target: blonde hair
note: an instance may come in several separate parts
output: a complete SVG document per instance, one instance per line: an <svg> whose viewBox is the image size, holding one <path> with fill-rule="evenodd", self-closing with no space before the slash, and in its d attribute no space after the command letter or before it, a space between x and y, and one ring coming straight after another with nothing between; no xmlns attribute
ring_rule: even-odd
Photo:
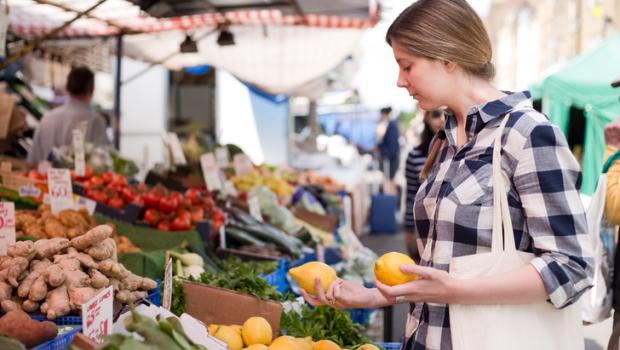
<svg viewBox="0 0 620 350"><path fill-rule="evenodd" d="M396 18L387 31L386 40L391 46L393 41L402 46L407 53L435 60L441 60L453 62L466 72L472 75L489 81L494 77L495 71L492 62L492 49L490 40L482 21L477 14L465 0L419 0L408 7ZM421 172L421 178L425 179L436 160L444 142L442 138L436 138Z"/></svg>

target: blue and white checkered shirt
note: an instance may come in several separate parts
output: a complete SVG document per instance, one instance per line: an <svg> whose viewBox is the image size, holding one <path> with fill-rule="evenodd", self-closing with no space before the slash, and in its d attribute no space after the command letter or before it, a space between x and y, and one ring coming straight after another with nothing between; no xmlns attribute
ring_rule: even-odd
<svg viewBox="0 0 620 350"><path fill-rule="evenodd" d="M559 309L573 303L591 286L593 263L587 239L586 217L579 193L581 178L580 167L567 145L565 138L557 127L551 124L546 116L532 109L530 94L526 91L508 94L500 99L469 109L466 122L467 141L459 150L456 145L457 131L455 116L448 111L445 129L445 139L437 161L432 168L426 181L421 185L413 205L415 229L424 248L420 264L447 271L452 257L490 252L492 232L492 160L494 132L506 113L510 114L502 139L502 156L501 167L510 179L508 198L517 250L534 253L536 257L530 262L541 275L551 303ZM407 327L405 349L452 349L448 306L444 304L419 303L412 306Z"/></svg>

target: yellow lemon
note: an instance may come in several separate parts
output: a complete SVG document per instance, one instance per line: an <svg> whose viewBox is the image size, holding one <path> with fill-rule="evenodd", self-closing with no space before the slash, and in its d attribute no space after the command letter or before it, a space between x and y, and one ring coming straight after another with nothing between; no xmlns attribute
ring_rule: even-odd
<svg viewBox="0 0 620 350"><path fill-rule="evenodd" d="M228 346L228 350L241 350L244 344L241 335L237 331L232 328L228 326L220 326L213 336L220 340L224 341Z"/></svg>
<svg viewBox="0 0 620 350"><path fill-rule="evenodd" d="M373 344L364 344L357 348L357 350L381 350L378 347Z"/></svg>
<svg viewBox="0 0 620 350"><path fill-rule="evenodd" d="M313 343L310 337L306 337L308 338L295 338L294 340L297 345L299 350L313 350ZM307 339L310 338L309 340Z"/></svg>
<svg viewBox="0 0 620 350"><path fill-rule="evenodd" d="M337 344L332 341L328 340L320 340L314 343L314 345L313 350L341 350L341 348Z"/></svg>
<svg viewBox="0 0 620 350"><path fill-rule="evenodd" d="M240 335L242 332L242 326L240 325L229 325L229 327L233 329L239 333Z"/></svg>
<svg viewBox="0 0 620 350"><path fill-rule="evenodd" d="M381 282L389 286L392 286L406 283L416 279L416 274L405 274L400 269L401 264L416 264L408 255L396 252L391 252L383 255L376 261L374 271L376 278Z"/></svg>
<svg viewBox="0 0 620 350"><path fill-rule="evenodd" d="M243 325L241 334L244 341L246 345L261 344L269 345L272 341L272 327L266 319L262 317L250 317L245 321Z"/></svg>
<svg viewBox="0 0 620 350"><path fill-rule="evenodd" d="M266 345L262 344L254 344L249 346L245 348L243 349L245 350L267 350L270 348Z"/></svg>
<svg viewBox="0 0 620 350"><path fill-rule="evenodd" d="M296 280L300 287L309 293L316 295L315 286L315 279L320 277L323 291L326 291L330 284L336 280L336 274L333 269L324 263L313 261L291 269L289 270L289 274Z"/></svg>
<svg viewBox="0 0 620 350"><path fill-rule="evenodd" d="M300 350L294 338L290 336L281 336L273 340L272 344L269 346L269 350Z"/></svg>
<svg viewBox="0 0 620 350"><path fill-rule="evenodd" d="M220 326L216 324L212 324L208 326L208 332L210 335L214 335L217 331L219 327Z"/></svg>

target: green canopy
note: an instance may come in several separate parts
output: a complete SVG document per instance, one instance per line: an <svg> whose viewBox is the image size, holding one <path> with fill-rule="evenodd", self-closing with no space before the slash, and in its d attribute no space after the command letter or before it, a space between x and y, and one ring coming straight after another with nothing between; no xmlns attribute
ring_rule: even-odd
<svg viewBox="0 0 620 350"><path fill-rule="evenodd" d="M620 75L620 32L608 38L593 50L578 57L561 70L547 77L538 88L542 100L543 112L548 115L551 121L560 127L566 135L568 131L570 106L584 110L586 121L583 149L583 179L582 192L586 194L593 194L598 178L602 168L605 145L604 136L604 126L620 116L620 89L615 89L611 87L610 83Z"/></svg>

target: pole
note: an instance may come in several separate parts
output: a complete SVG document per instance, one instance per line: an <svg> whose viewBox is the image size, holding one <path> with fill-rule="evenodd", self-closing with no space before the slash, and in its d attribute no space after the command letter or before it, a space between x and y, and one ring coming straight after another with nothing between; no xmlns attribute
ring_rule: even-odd
<svg viewBox="0 0 620 350"><path fill-rule="evenodd" d="M117 37L116 56L116 69L115 73L114 94L114 145L117 150L120 150L120 128L121 110L120 106L121 100L121 72L123 52L123 35L119 34Z"/></svg>

